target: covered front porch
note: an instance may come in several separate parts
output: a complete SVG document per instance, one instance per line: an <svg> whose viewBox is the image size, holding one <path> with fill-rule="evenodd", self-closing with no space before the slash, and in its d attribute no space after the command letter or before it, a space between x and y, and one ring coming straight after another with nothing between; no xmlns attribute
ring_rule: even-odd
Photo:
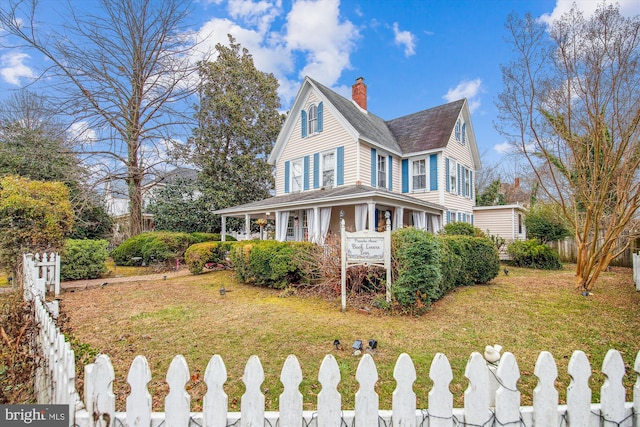
<svg viewBox="0 0 640 427"><path fill-rule="evenodd" d="M358 231L366 229L376 231L384 228L385 214L390 213L392 229L410 226L435 232L441 229L444 207L401 194L366 186L358 185L288 194L229 208L213 211L222 217L222 241L228 233L226 223L227 217L244 218L244 235L248 240L251 235L251 221L264 220L273 228L272 238L281 241L307 241L323 244L328 236L340 234L340 211L344 212L346 229L350 231Z"/></svg>

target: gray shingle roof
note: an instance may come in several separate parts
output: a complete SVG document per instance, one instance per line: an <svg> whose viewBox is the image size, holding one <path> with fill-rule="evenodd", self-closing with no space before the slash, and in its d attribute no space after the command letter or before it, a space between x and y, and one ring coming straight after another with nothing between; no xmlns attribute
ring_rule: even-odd
<svg viewBox="0 0 640 427"><path fill-rule="evenodd" d="M463 99L408 115L391 120L385 121L371 112L364 113L354 103L314 80L310 78L309 79L340 113L356 130L361 137L404 155L436 149L445 148L465 101Z"/></svg>
<svg viewBox="0 0 640 427"><path fill-rule="evenodd" d="M418 152L442 148L447 146L452 131L459 116L464 103L464 99L443 105L425 110L395 119L385 122L404 153Z"/></svg>

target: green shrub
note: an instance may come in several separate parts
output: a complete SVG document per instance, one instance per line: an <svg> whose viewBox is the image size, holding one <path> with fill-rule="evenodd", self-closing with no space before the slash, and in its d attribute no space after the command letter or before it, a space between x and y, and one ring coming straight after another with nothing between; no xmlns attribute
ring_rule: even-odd
<svg viewBox="0 0 640 427"><path fill-rule="evenodd" d="M230 256L237 278L245 282L280 289L284 288L290 284L300 283L306 279L304 266L301 261L305 258L300 256L301 252L317 250L317 246L307 242L280 242L279 241L254 241L237 243L230 252Z"/></svg>
<svg viewBox="0 0 640 427"><path fill-rule="evenodd" d="M105 263L108 257L108 253L107 249L108 243L106 240L77 240L69 239L65 243L61 258L61 270L60 272L61 280L69 280L92 279L97 278L108 270Z"/></svg>
<svg viewBox="0 0 640 427"><path fill-rule="evenodd" d="M531 239L524 241L515 241L509 244L507 250L515 266L553 270L557 270L562 269L562 264L556 251L549 247L540 243L535 239Z"/></svg>
<svg viewBox="0 0 640 427"><path fill-rule="evenodd" d="M142 233L128 239L112 251L111 255L116 265L121 266L128 266L139 265L143 262L147 264L154 263L172 263L183 258L186 250L192 244L210 241L219 241L221 236L217 233L190 233L162 231L155 231ZM229 241L237 240L231 236L226 236Z"/></svg>
<svg viewBox="0 0 640 427"><path fill-rule="evenodd" d="M132 237L126 240L111 252L111 256L116 266L132 266L139 265L143 259L143 246L148 242L155 238L155 232L146 232Z"/></svg>
<svg viewBox="0 0 640 427"><path fill-rule="evenodd" d="M189 271L193 274L201 274L206 264L225 264L227 256L234 244L234 242L227 242L205 241L205 242L193 244L185 251L185 263L187 264Z"/></svg>
<svg viewBox="0 0 640 427"><path fill-rule="evenodd" d="M199 243L213 241L221 241L221 234L217 233L191 232L192 239L194 243ZM225 241L236 241L235 237L228 235L226 235Z"/></svg>
<svg viewBox="0 0 640 427"><path fill-rule="evenodd" d="M155 232L153 238L145 242L142 247L142 251L143 261L148 264L159 263L173 263L177 260L183 259L185 251L193 242L193 238L189 233L173 232Z"/></svg>
<svg viewBox="0 0 640 427"><path fill-rule="evenodd" d="M402 308L411 311L419 311L421 307L428 306L443 295L444 291L442 287L442 274L440 268L441 246L437 238L433 234L410 227L397 230L392 233L392 252L394 256L394 264L396 268L395 277L392 286L392 294L394 298Z"/></svg>
<svg viewBox="0 0 640 427"><path fill-rule="evenodd" d="M475 227L471 224L463 222L452 222L444 225L444 234L449 235L460 235L478 237L485 237L485 233L481 230Z"/></svg>
<svg viewBox="0 0 640 427"><path fill-rule="evenodd" d="M473 237L466 235L444 235L439 237L443 245L447 248L446 252L454 255L458 257L460 261L455 260L456 270L447 272L448 280L454 281L446 283L445 287L449 289L456 286L468 286L476 284L483 284L488 282L499 274L499 256L494 244L489 238L483 237ZM447 263L452 261L446 259L442 266L443 270L452 268Z"/></svg>

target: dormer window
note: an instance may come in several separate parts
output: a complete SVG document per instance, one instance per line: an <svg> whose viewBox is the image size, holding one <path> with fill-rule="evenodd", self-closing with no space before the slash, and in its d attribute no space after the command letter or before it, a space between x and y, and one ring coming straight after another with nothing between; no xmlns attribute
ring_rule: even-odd
<svg viewBox="0 0 640 427"><path fill-rule="evenodd" d="M302 138L321 132L322 132L323 128L323 103L319 102L318 104L312 104L308 106L306 110L301 110L301 134Z"/></svg>
<svg viewBox="0 0 640 427"><path fill-rule="evenodd" d="M455 127L455 137L456 141L460 142L461 140L461 121L459 118L456 122Z"/></svg>

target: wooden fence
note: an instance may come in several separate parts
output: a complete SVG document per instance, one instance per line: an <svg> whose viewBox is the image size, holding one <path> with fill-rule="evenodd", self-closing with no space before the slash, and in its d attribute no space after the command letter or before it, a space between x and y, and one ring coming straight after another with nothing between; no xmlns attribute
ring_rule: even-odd
<svg viewBox="0 0 640 427"><path fill-rule="evenodd" d="M577 259L577 246L574 239L570 237L565 238L565 239L557 241L549 242L549 245L557 251L562 262L575 263ZM632 253L638 252L640 242L636 239L632 239L629 246L619 255L611 261L611 266L624 267L632 267ZM621 246L627 243L630 238L627 234L620 237L618 244Z"/></svg>
<svg viewBox="0 0 640 427"><path fill-rule="evenodd" d="M555 361L549 352L540 352L534 372L538 379L531 407L520 407L520 393L517 388L520 372L514 355L506 352L497 364L489 364L480 353L473 352L464 371L470 385L464 393L464 407L455 409L449 386L453 377L448 358L439 352L434 358L428 374L434 385L428 395L428 409L417 409L413 384L417 377L413 362L407 354L401 354L396 363L393 375L396 383L391 410L380 410L375 386L379 378L373 357L365 352L356 370L356 379L359 383L354 410L343 410L338 386L341 376L336 359L331 355L326 355L319 369L318 379L322 386L317 398L317 411L304 411L299 386L303 378L297 358L292 355L286 359L280 377L284 388L279 400L279 412L266 412L264 408L265 398L260 389L266 375L257 356L250 357L244 371L243 381L247 390L241 399L241 412L228 412L228 400L223 387L227 379L227 372L222 359L216 354L209 361L204 378L208 390L203 400L203 412L190 412L190 394L184 389L191 377L184 356L178 355L173 359L166 375L169 391L164 401L164 412L152 412L152 399L147 388L152 376L146 358L137 355L126 378L131 391L126 400L126 412L115 412L114 371L107 355L99 355L95 363L85 366L85 409L76 413L76 425L83 427L115 425L120 426L205 426L210 427L239 426L304 426L325 427L352 426L361 427L384 426L503 426L507 425L530 426L640 426L640 378L634 388L634 401L626 403L623 381L626 369L619 351L609 350L601 367L606 379L600 390L600 403L593 404L589 381L592 371L586 355L580 351L574 352L567 368L572 379L567 391L567 405L559 405L555 381L558 375ZM634 365L635 374L640 374L640 351Z"/></svg>
<svg viewBox="0 0 640 427"><path fill-rule="evenodd" d="M38 330L35 340L32 344L34 353L40 355L34 380L35 397L38 404L64 404L69 406L68 419L73 420L75 416L75 412L83 406L75 386L75 355L65 337L57 326L58 304L56 300L46 302L46 295L47 290L57 296L60 290L59 273L60 260L58 254L50 254L36 255L28 254L23 256L23 282L24 300L32 304L32 311Z"/></svg>
<svg viewBox="0 0 640 427"><path fill-rule="evenodd" d="M44 360L35 377L38 403L62 404L69 405L70 426L87 427L152 427L195 426L218 427L228 426L251 427L275 426L286 427L321 427L428 426L432 427L465 425L470 426L640 426L640 351L632 368L636 379L632 392L633 402L627 402L624 384L625 366L619 351L609 350L600 369L606 378L600 390L600 403L592 403L592 391L589 386L592 367L583 351L574 352L568 364L568 371L571 381L567 389L566 404L560 405L555 383L558 374L556 362L548 351L540 352L534 371L539 383L533 392L533 406L521 406L520 392L516 386L521 374L514 355L507 352L496 362L489 362L477 351L471 354L464 372L469 384L464 394L464 407L454 409L450 386L453 376L447 356L438 352L433 360L428 373L433 385L428 394L428 409L416 408L417 397L412 387L418 376L412 360L408 354L401 354L397 360L393 374L396 385L390 409L380 409L378 395L375 390L379 379L374 359L369 353L362 355L355 376L360 388L355 395L354 408L343 409L339 386L341 375L337 361L332 355L326 355L319 368L318 380L321 385L315 411L303 411L303 397L298 389L303 379L298 359L292 355L285 360L280 376L283 386L278 411L265 411L265 397L261 390L265 375L259 357L251 356L246 364L243 377L245 392L241 399L239 412L228 412L229 402L223 386L227 380L227 371L221 356L215 355L210 359L204 375L207 391L203 399L203 412L191 412L191 397L187 391L190 374L185 358L179 355L174 358L166 374L169 394L164 398L164 412L152 412L152 399L147 387L152 377L145 356L136 356L126 377L130 388L124 412L117 412L113 384L115 379L113 367L107 354L98 356L95 362L84 367L84 402L76 392L74 353L56 326L52 310L44 300L33 259L25 256L25 297L35 305L34 313L40 328L36 348Z"/></svg>

